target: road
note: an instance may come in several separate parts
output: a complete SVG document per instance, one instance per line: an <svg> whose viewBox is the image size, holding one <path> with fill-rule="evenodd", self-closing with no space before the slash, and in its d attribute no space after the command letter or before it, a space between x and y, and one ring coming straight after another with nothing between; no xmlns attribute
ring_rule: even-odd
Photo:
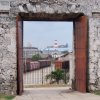
<svg viewBox="0 0 100 100"><path fill-rule="evenodd" d="M55 87L57 88L33 88L25 89L23 95L21 96L17 96L13 99L16 100L100 100L100 96L89 93L82 93L70 90L69 87L57 87L59 88Z"/></svg>

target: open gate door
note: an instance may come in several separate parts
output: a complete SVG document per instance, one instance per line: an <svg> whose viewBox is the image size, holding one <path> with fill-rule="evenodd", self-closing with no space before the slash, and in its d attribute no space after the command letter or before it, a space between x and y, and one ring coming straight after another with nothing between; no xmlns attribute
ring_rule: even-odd
<svg viewBox="0 0 100 100"><path fill-rule="evenodd" d="M88 43L87 38L87 17L85 16L81 16L81 17L77 19L74 23L74 27L75 35L74 33L75 45L74 43L75 51L75 89L80 92L86 92L87 90L87 81L86 83L87 77L87 48L88 50L87 45L88 47L87 43L88 45L87 41Z"/></svg>
<svg viewBox="0 0 100 100"><path fill-rule="evenodd" d="M17 16L16 28L17 30L16 29L17 33L16 31L17 43L17 94L20 95L22 94L23 90L23 21L22 21L20 16Z"/></svg>

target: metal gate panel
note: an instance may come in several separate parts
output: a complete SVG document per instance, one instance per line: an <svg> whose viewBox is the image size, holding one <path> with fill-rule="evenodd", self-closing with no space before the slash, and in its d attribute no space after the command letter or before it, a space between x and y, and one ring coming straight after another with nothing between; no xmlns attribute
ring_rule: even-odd
<svg viewBox="0 0 100 100"><path fill-rule="evenodd" d="M19 16L17 16L16 27L17 31L16 29L17 44L17 94L20 95L22 94L23 90L23 22L21 21L21 17Z"/></svg>
<svg viewBox="0 0 100 100"><path fill-rule="evenodd" d="M75 51L75 89L78 91L82 92L86 92L86 79L87 75L86 77L87 63L87 43L88 45L87 40L87 17L85 16L83 16L79 18L74 22L74 32L75 30L74 35L75 45L74 43Z"/></svg>

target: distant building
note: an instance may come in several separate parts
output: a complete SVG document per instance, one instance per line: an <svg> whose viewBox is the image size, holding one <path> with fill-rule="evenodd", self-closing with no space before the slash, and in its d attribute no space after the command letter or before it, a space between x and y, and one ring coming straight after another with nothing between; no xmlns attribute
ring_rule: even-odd
<svg viewBox="0 0 100 100"><path fill-rule="evenodd" d="M64 54L67 52L68 52L67 48L68 46L68 44L63 45L59 45L57 40L55 40L53 45L49 46L48 46L43 50L43 54L48 54L52 56L54 58L62 57L60 56Z"/></svg>
<svg viewBox="0 0 100 100"><path fill-rule="evenodd" d="M32 56L39 53L39 52L38 48L34 47L23 47L23 58L32 58Z"/></svg>
<svg viewBox="0 0 100 100"><path fill-rule="evenodd" d="M46 49L42 51L44 55L45 54L48 54L52 56L53 58L57 58L60 57L65 54L69 52L67 50L63 51L59 50L55 49L57 50L52 49L54 50L48 50Z"/></svg>
<svg viewBox="0 0 100 100"><path fill-rule="evenodd" d="M57 50L43 50L43 54L48 54L52 56L54 58L60 57L62 54L62 52Z"/></svg>

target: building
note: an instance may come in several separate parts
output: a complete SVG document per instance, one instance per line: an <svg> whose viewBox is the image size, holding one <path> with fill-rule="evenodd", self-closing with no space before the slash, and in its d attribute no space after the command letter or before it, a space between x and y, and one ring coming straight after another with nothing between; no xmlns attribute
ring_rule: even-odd
<svg viewBox="0 0 100 100"><path fill-rule="evenodd" d="M58 44L58 42L59 41L55 40L53 45L51 46L47 46L43 51L44 54L49 54L54 58L56 58L60 57L63 53L67 51L68 45L69 44L62 45Z"/></svg>
<svg viewBox="0 0 100 100"><path fill-rule="evenodd" d="M23 60L26 61L27 59L31 59L33 55L39 54L40 55L42 59L46 59L50 57L50 54L47 53L43 53L42 51L35 47L30 47L32 46L28 47L23 47Z"/></svg>
<svg viewBox="0 0 100 100"><path fill-rule="evenodd" d="M32 56L39 53L39 52L38 48L34 47L23 47L23 58L27 58L25 59L30 58L32 58Z"/></svg>
<svg viewBox="0 0 100 100"><path fill-rule="evenodd" d="M54 58L60 57L62 54L62 52L57 50L43 50L43 54L48 54L52 56Z"/></svg>

